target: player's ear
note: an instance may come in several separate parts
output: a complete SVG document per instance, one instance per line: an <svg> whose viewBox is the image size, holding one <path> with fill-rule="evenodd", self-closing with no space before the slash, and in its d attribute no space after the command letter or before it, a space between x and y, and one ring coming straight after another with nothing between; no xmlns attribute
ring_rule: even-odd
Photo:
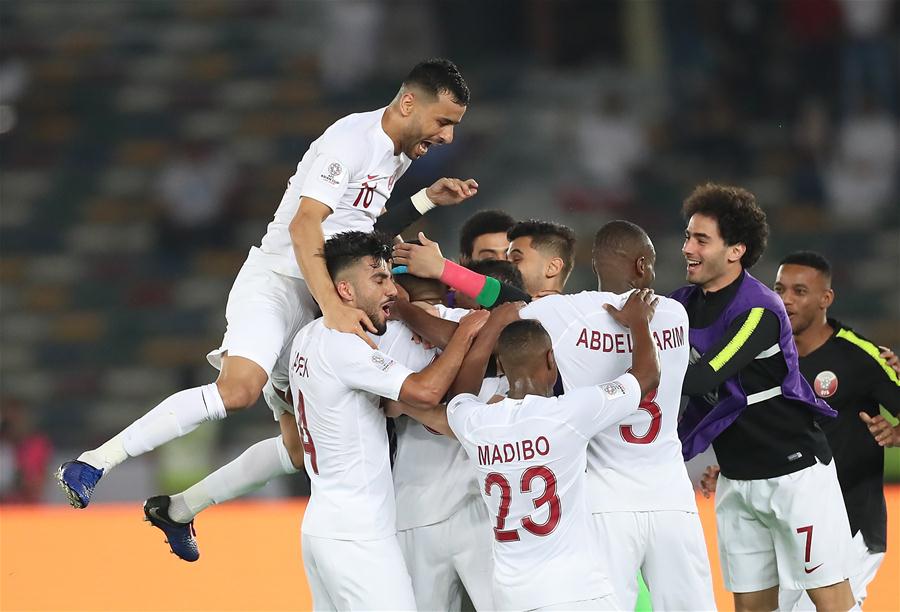
<svg viewBox="0 0 900 612"><path fill-rule="evenodd" d="M553 257L555 258L550 259L546 266L545 271L545 276L548 278L553 278L557 276L561 273L564 266L564 263L562 259L558 257Z"/></svg>
<svg viewBox="0 0 900 612"><path fill-rule="evenodd" d="M646 273L646 257L640 256L635 260L634 265L634 269L636 276L636 278L640 279L644 277Z"/></svg>
<svg viewBox="0 0 900 612"><path fill-rule="evenodd" d="M727 256L729 263L733 263L738 261L742 258L746 251L746 245L742 243L736 243L738 244L727 246Z"/></svg>
<svg viewBox="0 0 900 612"><path fill-rule="evenodd" d="M553 371L557 371L557 366L553 349L549 348L546 354L546 360L548 368L551 372Z"/></svg>
<svg viewBox="0 0 900 612"><path fill-rule="evenodd" d="M832 288L827 288L823 294L821 301L820 307L824 310L828 308L833 304L834 298L834 293Z"/></svg>
<svg viewBox="0 0 900 612"><path fill-rule="evenodd" d="M400 91L399 99L399 103L398 107L402 116L405 117L409 117L414 110L416 99L415 93L409 89L404 89Z"/></svg>
<svg viewBox="0 0 900 612"><path fill-rule="evenodd" d="M348 280L344 279L337 282L335 286L336 290L338 294L343 300L348 301L353 301L355 294L354 289L352 285Z"/></svg>

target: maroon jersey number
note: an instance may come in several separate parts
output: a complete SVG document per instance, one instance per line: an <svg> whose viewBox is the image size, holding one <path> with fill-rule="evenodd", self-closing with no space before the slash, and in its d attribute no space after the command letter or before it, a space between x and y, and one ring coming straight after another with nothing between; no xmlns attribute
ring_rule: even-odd
<svg viewBox="0 0 900 612"><path fill-rule="evenodd" d="M298 414L298 425L300 432L302 445L306 454L310 456L310 463L314 473L318 474L317 458L315 446L312 438L308 429L305 413L305 401L302 393L298 391L298 402L297 406Z"/></svg>
<svg viewBox="0 0 900 612"><path fill-rule="evenodd" d="M557 481L555 474L547 466L535 466L527 469L523 472L520 484L521 493L531 493L533 481L538 478L544 481L544 490L540 497L533 499L534 508L537 509L545 505L549 506L548 518L542 524L533 520L530 515L526 515L521 521L522 527L527 531L537 536L543 537L553 532L559 523L561 516L561 503L556 491ZM500 504L494 531L496 540L502 542L519 541L519 535L517 529L505 530L505 524L508 517L512 498L512 490L506 477L499 473L490 473L485 480L485 494L490 496L493 487L500 487Z"/></svg>
<svg viewBox="0 0 900 612"><path fill-rule="evenodd" d="M631 425L624 425L620 426L620 433L624 441L633 444L650 444L657 438L661 429L661 409L655 402L658 389L654 389L643 398L639 405L639 410L643 410L650 414L651 419L649 429L642 435L636 435Z"/></svg>

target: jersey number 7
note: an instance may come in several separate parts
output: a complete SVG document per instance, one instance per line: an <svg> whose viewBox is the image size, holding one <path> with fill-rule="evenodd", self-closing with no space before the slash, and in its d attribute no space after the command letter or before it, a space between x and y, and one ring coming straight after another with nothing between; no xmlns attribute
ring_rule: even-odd
<svg viewBox="0 0 900 612"><path fill-rule="evenodd" d="M537 536L547 536L554 530L560 521L561 513L560 500L556 493L556 486L557 480L555 474L547 466L533 466L523 472L520 483L520 489L522 493L530 493L532 488L532 481L536 478L542 479L545 485L543 494L532 501L535 509L549 503L549 514L547 520L542 523L536 523L529 514L522 518L521 523L525 530ZM519 541L519 534L517 529L505 530L505 523L508 517L512 498L512 491L509 481L504 475L495 472L488 474L485 480L485 494L490 496L493 488L498 487L500 491L500 504L494 529L495 539L500 542Z"/></svg>

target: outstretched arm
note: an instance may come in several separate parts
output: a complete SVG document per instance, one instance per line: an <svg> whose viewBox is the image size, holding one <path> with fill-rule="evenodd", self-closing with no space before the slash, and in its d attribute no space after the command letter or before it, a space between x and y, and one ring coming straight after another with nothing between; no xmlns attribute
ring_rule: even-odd
<svg viewBox="0 0 900 612"><path fill-rule="evenodd" d="M470 393L477 396L483 383L487 365L492 355L498 339L503 329L511 322L519 319L519 310L524 306L524 302L514 302L499 306L493 310L487 322L469 351L466 355L459 372L448 393L449 398L462 393Z"/></svg>
<svg viewBox="0 0 900 612"><path fill-rule="evenodd" d="M473 179L464 180L449 178L441 178L431 186L418 192L409 199L396 203L389 203L385 211L376 221L374 229L392 236L398 235L432 209L438 206L449 206L459 204L477 194L479 184Z"/></svg>

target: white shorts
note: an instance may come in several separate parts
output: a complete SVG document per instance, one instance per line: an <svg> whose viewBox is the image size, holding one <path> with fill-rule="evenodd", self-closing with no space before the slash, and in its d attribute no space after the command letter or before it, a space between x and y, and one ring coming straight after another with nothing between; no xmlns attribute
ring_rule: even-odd
<svg viewBox="0 0 900 612"><path fill-rule="evenodd" d="M308 583L312 596L314 610L416 610L416 605L409 576L396 536L378 540L362 541L338 540L311 536L304 534L302 538L302 556Z"/></svg>
<svg viewBox="0 0 900 612"><path fill-rule="evenodd" d="M409 570L418 610L442 610L457 612L461 607L462 588L464 588L476 610L493 610L492 581L493 568L492 557L492 544L493 534L487 509L480 496L471 496L452 516L441 522L398 532L398 539Z"/></svg>
<svg viewBox="0 0 900 612"><path fill-rule="evenodd" d="M716 610L707 550L701 522L697 513L681 511L648 511L644 512L611 512L595 513L593 517L600 534L601 549L615 599L624 609L634 610L638 595L637 575L640 570L651 594L653 610Z"/></svg>
<svg viewBox="0 0 900 612"><path fill-rule="evenodd" d="M260 265L246 261L239 271L228 297L225 314L227 326L221 346L207 355L209 363L220 370L223 353L248 359L259 365L269 376L281 352L301 328L319 316L319 309L304 280L280 274Z"/></svg>
<svg viewBox="0 0 900 612"><path fill-rule="evenodd" d="M848 561L851 574L849 578L851 589L857 604L861 607L867 595L867 586L874 578L884 558L884 553L871 553L866 545L861 532L857 532L851 541ZM786 611L794 610L815 611L815 606L805 591L780 589L779 594L779 610Z"/></svg>
<svg viewBox="0 0 900 612"><path fill-rule="evenodd" d="M741 593L761 591L778 585L788 590L805 590L839 583L849 576L847 556L851 541L849 524L833 460L827 465L819 463L791 474L769 479L751 480L732 480L720 475L716 493L716 514L719 550L724 584L729 591Z"/></svg>

